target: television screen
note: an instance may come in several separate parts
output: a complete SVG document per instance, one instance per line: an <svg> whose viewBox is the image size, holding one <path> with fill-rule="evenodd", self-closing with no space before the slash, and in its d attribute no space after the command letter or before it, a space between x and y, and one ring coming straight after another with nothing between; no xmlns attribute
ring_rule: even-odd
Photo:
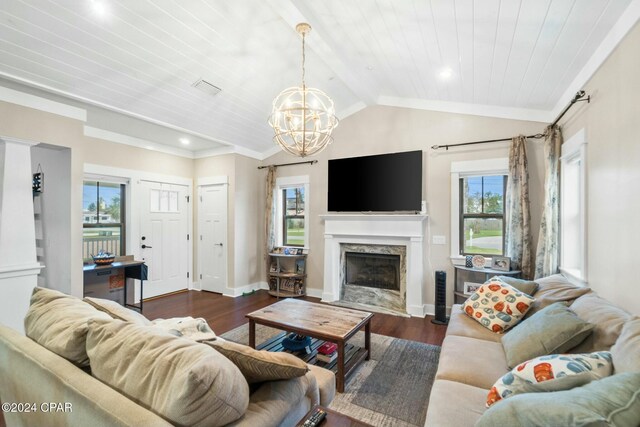
<svg viewBox="0 0 640 427"><path fill-rule="evenodd" d="M396 211L420 211L422 198L422 151L407 152L351 158L328 160L328 211L356 212L369 211L385 212Z"/></svg>

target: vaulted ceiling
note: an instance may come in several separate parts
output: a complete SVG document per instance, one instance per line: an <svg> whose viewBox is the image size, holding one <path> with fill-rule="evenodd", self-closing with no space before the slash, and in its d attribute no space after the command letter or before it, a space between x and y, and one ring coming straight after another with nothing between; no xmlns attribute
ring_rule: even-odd
<svg viewBox="0 0 640 427"><path fill-rule="evenodd" d="M162 142L195 152L230 144L263 153L273 147L271 130L267 123L273 98L285 87L300 85L301 44L294 28L298 22L308 21L314 29L307 39L307 84L324 90L334 99L340 119L368 105L383 104L548 121L568 100L568 96L584 76L585 66L593 67L594 55L607 56L601 47L610 42L617 21L638 19L638 0L268 0L3 0L0 4L0 76L169 127L197 137L200 142L192 147L182 147L178 141ZM201 78L222 89L216 96L191 86ZM108 128L110 120L102 120L101 127Z"/></svg>

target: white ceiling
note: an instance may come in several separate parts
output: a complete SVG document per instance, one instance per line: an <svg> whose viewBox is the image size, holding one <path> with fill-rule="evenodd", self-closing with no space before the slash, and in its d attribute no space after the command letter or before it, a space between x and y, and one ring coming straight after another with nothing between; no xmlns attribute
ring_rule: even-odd
<svg viewBox="0 0 640 427"><path fill-rule="evenodd" d="M148 132L147 139L197 152L232 145L263 153L273 148L272 133L267 123L273 98L286 87L300 84L300 40L292 27L304 20L314 27L307 40L307 84L324 90L334 99L340 119L366 105L387 104L547 121L570 100L568 95L586 81L585 70L599 64L621 36L612 30L625 19L627 29L638 20L638 0L299 0L1 0L0 5L0 76L173 128L174 135L191 134L198 143L186 146ZM87 115L95 127L137 137L145 136L144 131L128 132L133 126L101 109ZM202 77L223 90L215 98L190 86ZM446 81L439 77L443 69L450 69L451 77ZM96 5L105 9L103 14L96 13Z"/></svg>

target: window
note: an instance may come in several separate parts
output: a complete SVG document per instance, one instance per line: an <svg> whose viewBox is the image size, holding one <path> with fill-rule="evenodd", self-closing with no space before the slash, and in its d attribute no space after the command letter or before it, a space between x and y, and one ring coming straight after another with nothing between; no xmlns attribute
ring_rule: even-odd
<svg viewBox="0 0 640 427"><path fill-rule="evenodd" d="M125 184L96 181L83 181L83 259L89 259L101 250L120 256L125 254L125 188Z"/></svg>
<svg viewBox="0 0 640 427"><path fill-rule="evenodd" d="M586 234L586 167L586 140L584 131L580 131L562 145L560 191L561 204L560 215L560 269L570 281L580 285L586 285Z"/></svg>
<svg viewBox="0 0 640 427"><path fill-rule="evenodd" d="M481 254L486 256L503 255L504 251L504 219L505 201L504 201L506 178L508 171L508 158L494 158L490 159L451 162L451 208L450 212L451 240L451 259L454 264L464 264L464 255L473 254Z"/></svg>
<svg viewBox="0 0 640 427"><path fill-rule="evenodd" d="M460 209L459 221L460 255L472 254L493 255L502 255L504 246L504 197L507 179L506 175L493 175L489 176L468 176L459 179Z"/></svg>
<svg viewBox="0 0 640 427"><path fill-rule="evenodd" d="M307 210L309 193L308 184L308 176L302 176L300 177L284 177L278 178L276 182L277 192L277 227L278 245L282 246L303 247L308 248L308 219Z"/></svg>

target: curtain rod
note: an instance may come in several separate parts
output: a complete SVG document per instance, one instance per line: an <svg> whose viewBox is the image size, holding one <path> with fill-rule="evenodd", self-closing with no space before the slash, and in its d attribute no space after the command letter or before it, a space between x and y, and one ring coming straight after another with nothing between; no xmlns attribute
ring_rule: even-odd
<svg viewBox="0 0 640 427"><path fill-rule="evenodd" d="M590 95L585 99L583 99L586 95L585 91L579 91L565 108L553 122L551 125L552 127L556 125L559 121L565 114L576 102L580 102L585 101L590 103ZM447 150L451 147L463 146L481 144L496 142L509 141L513 138L500 138L502 139L497 139L478 141L455 144L441 145L434 145L430 148L434 150L443 148ZM544 133L533 134L525 137L531 139L539 139L545 137Z"/></svg>
<svg viewBox="0 0 640 427"><path fill-rule="evenodd" d="M268 168L272 166L275 167L279 167L297 165L304 164L308 164L312 165L318 162L317 160L313 160L309 161L304 161L291 163L281 164L276 164L264 166L260 166L256 168L259 169L263 169Z"/></svg>

